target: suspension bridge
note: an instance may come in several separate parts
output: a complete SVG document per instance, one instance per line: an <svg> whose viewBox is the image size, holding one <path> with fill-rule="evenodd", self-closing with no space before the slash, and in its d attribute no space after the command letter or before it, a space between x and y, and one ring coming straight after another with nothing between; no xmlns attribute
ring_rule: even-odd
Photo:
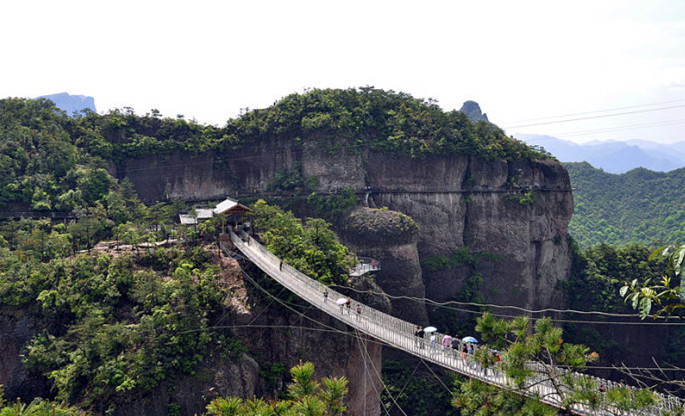
<svg viewBox="0 0 685 416"><path fill-rule="evenodd" d="M564 402L566 393L570 393L570 388L559 383L565 376L592 382L588 385L597 387L604 386L608 390L621 384L608 380L604 380L584 374L572 372L561 368L552 368L557 377L549 377L549 367L546 374L540 371L521 388L516 386L504 373L495 368L483 368L468 354L462 356L461 349L445 348L437 342L433 345L414 335L417 325L394 317L351 299L351 304L338 304L336 300L348 297L307 276L284 262L242 230L239 235L231 231L231 240L236 248L249 260L272 278L301 298L321 311L359 331L378 340L387 345L471 378L527 396L558 408L568 408ZM637 410L622 409L604 399L603 392L596 390L600 400L593 403L575 403L570 406L570 410L579 415L682 415L684 403L676 396L657 394L656 404ZM444 335L435 331L435 338L441 340ZM355 305L360 305L359 313ZM323 295L325 289L328 296Z"/></svg>

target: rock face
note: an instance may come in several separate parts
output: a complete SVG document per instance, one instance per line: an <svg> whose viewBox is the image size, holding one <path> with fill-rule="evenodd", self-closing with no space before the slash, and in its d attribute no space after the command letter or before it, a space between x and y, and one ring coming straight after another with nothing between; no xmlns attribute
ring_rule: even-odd
<svg viewBox="0 0 685 416"><path fill-rule="evenodd" d="M336 152L324 149L314 137L297 143L281 138L271 138L256 144L250 149L224 154L202 154L190 157L176 154L130 160L111 168L116 176L129 178L144 201L161 200L168 194L170 198L203 199L222 198L226 195L242 197L267 193L278 173L295 171L304 179L315 178L316 190L323 194L347 188L354 189L360 206L347 217L332 219L342 239L360 255L376 258L382 262L382 270L376 277L378 285L390 296L425 297L438 301L452 300L458 295L475 271L482 279L479 289L486 302L535 309L564 305L558 283L569 278L571 265L566 230L574 207L568 173L558 162L548 160L529 162L484 161L475 157L455 155L417 157L381 151L352 151L344 147ZM354 357L360 347L338 341L322 340L321 335L307 332L291 338L277 331L246 336L265 346L275 361L292 364L292 352L300 351L311 357L321 374L356 376L364 374L363 357ZM437 270L421 267L420 259L447 258L466 246L471 253L489 254L471 270L460 266ZM379 414L380 409L369 407L378 401L373 389L377 381L370 380L351 386L350 399L355 414ZM431 323L431 313L421 303L392 300L392 314L419 324ZM418 225L418 231L402 232L402 215L406 215ZM380 347L370 347L367 358L380 367ZM396 227L365 227L392 222ZM273 315L268 324L279 321Z"/></svg>
<svg viewBox="0 0 685 416"><path fill-rule="evenodd" d="M143 201L155 201L164 197L208 199L232 195L252 195L266 192L277 173L297 170L303 178L316 177L318 193L335 192L346 187L356 190L360 205L383 207L408 215L419 225L416 247L419 258L448 257L456 250L467 246L472 253L483 252L492 258L481 261L476 269L483 279L481 290L487 301L535 309L561 304L557 283L566 279L570 272L570 253L566 237L566 229L573 211L573 201L568 173L560 163L550 160L530 162L483 161L475 157L455 155L419 157L378 151L351 151L345 148L337 152L326 151L313 140L304 140L298 146L290 140L273 138L256 144L253 148L220 155L204 154L188 157L178 154L130 160L112 169L117 176L131 179ZM468 276L458 267L453 270L420 270L426 296L435 300L448 300L459 292ZM383 289L418 293L416 284L403 288ZM379 257L388 271L393 262ZM375 252L383 256L379 244ZM376 249L367 245L366 250Z"/></svg>
<svg viewBox="0 0 685 416"><path fill-rule="evenodd" d="M17 315L16 311L0 311L0 385L4 387L5 396L10 398L17 397L31 397L38 396L47 397L50 393L46 387L45 380L40 377L33 376L29 374L21 359L21 355L25 344L29 342L40 329L40 322L39 318L28 313L22 313Z"/></svg>

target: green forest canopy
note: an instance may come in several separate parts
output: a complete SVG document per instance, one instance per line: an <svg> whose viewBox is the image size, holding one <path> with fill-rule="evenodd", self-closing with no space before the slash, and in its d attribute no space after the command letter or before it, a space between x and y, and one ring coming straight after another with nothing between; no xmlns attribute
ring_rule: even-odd
<svg viewBox="0 0 685 416"><path fill-rule="evenodd" d="M639 168L620 175L607 173L602 170L594 168L586 162L564 164L569 173L574 192L574 213L569 226L569 232L581 247L585 248L599 244L622 246L634 243L658 246L665 244L679 244L685 240L685 168L663 173Z"/></svg>

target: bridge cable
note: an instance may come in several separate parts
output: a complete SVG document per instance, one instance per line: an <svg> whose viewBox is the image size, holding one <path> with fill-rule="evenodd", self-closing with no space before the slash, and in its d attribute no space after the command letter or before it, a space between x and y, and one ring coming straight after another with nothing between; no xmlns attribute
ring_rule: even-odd
<svg viewBox="0 0 685 416"><path fill-rule="evenodd" d="M401 396L404 391L411 381L415 378L414 376L416 372L421 364L421 362L417 362L417 364L414 369L412 373L403 386L397 396ZM394 402L394 397L393 400Z"/></svg>
<svg viewBox="0 0 685 416"><path fill-rule="evenodd" d="M294 309L285 302L277 298L272 294L270 293L260 285L241 267L240 269L243 276L260 290L264 292L268 296L273 297L275 301L279 303L296 314L311 321L329 329L329 330L351 336L351 334L345 332L332 327L322 322L310 317L303 313ZM382 381L380 374L373 366L386 392L391 396L392 394ZM380 404L383 404L380 398L380 394L376 391L378 395ZM362 357L365 361L367 359L362 352ZM383 346L385 343L374 341ZM406 416L406 413L403 412L398 404L398 407L402 412ZM374 390L376 390L375 384L374 386Z"/></svg>
<svg viewBox="0 0 685 416"><path fill-rule="evenodd" d="M373 361L369 360L374 371L383 388L396 406L403 415L407 416L407 415L395 399L390 390L384 382L382 378L380 373L373 363ZM358 340L358 343L360 350L363 348L362 357L364 361L365 370L369 376L369 379L372 379L366 361L366 357L370 357L368 350L365 343L361 340L360 331L355 328L355 333ZM373 388L377 395L379 402L384 409L386 414L390 414L389 411L381 399L381 395L376 388L376 386L372 383ZM373 338L367 336L367 340ZM382 342L380 346L385 346Z"/></svg>
<svg viewBox="0 0 685 416"><path fill-rule="evenodd" d="M483 303L452 301L440 302L424 297L415 297L403 295L392 295L382 292L366 290L360 290L350 287L333 284L329 286L342 288L360 293L368 293L386 296L391 299L399 299L420 302L424 302L437 307L446 307L453 304L466 306L485 307L504 309L512 309L527 313L536 314L549 313L547 312L558 313L571 313L583 315L596 315L609 317L630 318L638 318L637 314L614 313L598 311L585 311L570 309L564 309L548 308L536 310L510 305L502 305ZM643 322L644 325L664 324L673 325L685 325L685 323L677 322L667 323L669 322L660 323L656 322L652 323L648 322ZM458 311L476 313L482 313L482 311L476 311L465 309L460 309L452 308ZM615 322L618 324L636 324L631 322ZM668 319L668 317L657 317L660 319ZM598 323L604 323L607 321L595 321ZM593 321L577 321L587 323Z"/></svg>
<svg viewBox="0 0 685 416"><path fill-rule="evenodd" d="M455 395L449 387L445 385L441 378L435 373L425 361L421 356L420 358L421 361L424 365L433 375L439 382L449 393L452 398L456 397L455 396ZM506 386L501 386L502 391L503 390L508 391L511 389ZM473 379L473 377L468 377L469 379Z"/></svg>

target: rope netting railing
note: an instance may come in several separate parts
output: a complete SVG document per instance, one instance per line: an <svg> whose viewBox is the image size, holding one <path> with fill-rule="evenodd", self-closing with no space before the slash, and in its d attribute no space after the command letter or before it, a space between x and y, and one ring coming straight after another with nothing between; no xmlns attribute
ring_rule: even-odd
<svg viewBox="0 0 685 416"><path fill-rule="evenodd" d="M442 345L440 341L446 335L437 331L424 338L415 337L416 324L405 321L370 307L307 276L283 261L243 231L239 236L231 231L231 239L235 247L240 251L253 263L275 280L298 296L327 314L368 335L396 348L472 378L500 387L509 389L536 399L556 407L563 407L561 396L549 377L537 363L530 363L531 367L537 374L521 388L517 388L497 367L482 368L472 354L463 353L464 344L460 341L457 349ZM657 404L637 411L624 412L619 409L607 406L597 409L584 404L574 404L573 409L575 413L586 415L662 415L666 412L678 412L682 413L683 404L680 398L658 394ZM579 373L557 368L567 376L579 379L592 380L594 384L608 388L620 385L618 383ZM323 296L326 289L328 296Z"/></svg>

